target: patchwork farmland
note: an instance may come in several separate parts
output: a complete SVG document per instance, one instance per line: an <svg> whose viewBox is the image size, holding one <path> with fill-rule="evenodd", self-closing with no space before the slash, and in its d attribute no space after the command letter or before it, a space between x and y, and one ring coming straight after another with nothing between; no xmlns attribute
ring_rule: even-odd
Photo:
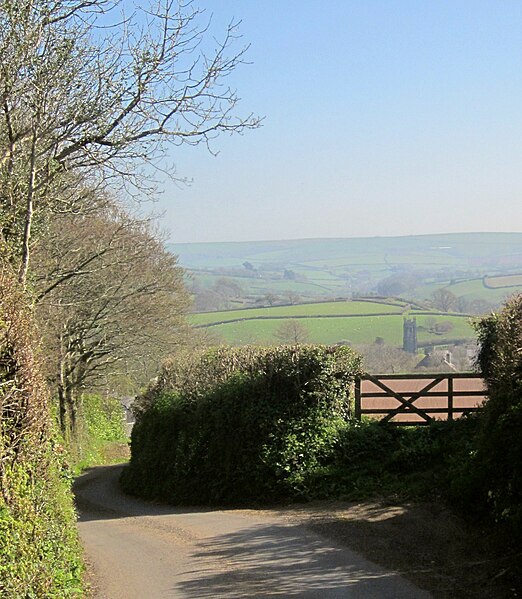
<svg viewBox="0 0 522 599"><path fill-rule="evenodd" d="M267 296L275 296L279 303L311 302L341 297L346 298L376 294L383 296L398 296L414 302L429 303L437 290L446 289L460 299L460 306L476 303L460 311L480 314L498 306L509 296L522 290L522 233L467 233L457 234L378 238L322 239L225 243L170 244L169 249L179 256L180 264L187 270L189 283L196 298L201 299L198 311L264 304ZM224 278L238 292L221 302L218 297L210 298L212 292L218 292Z"/></svg>
<svg viewBox="0 0 522 599"><path fill-rule="evenodd" d="M278 334L283 323L298 322L308 341L312 343L334 344L339 343L363 344L372 343L379 337L387 344L398 347L402 346L403 324L404 317L415 317L417 321L419 345L442 345L462 340L472 340L474 335L469 316L463 314L447 313L411 308L403 303L386 303L375 301L339 301L337 302L323 302L295 305L222 311L194 314L190 316L190 321L195 327L209 331L223 342L235 345L254 343L272 344L281 340Z"/></svg>

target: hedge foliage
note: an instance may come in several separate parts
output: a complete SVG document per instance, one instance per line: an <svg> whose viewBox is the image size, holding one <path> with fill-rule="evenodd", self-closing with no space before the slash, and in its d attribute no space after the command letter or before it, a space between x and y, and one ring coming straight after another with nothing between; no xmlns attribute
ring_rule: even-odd
<svg viewBox="0 0 522 599"><path fill-rule="evenodd" d="M118 399L93 393L85 393L78 400L78 418L76 434L69 442L67 447L73 471L79 474L83 469L94 466L125 461L128 456L128 436L125 429L123 407Z"/></svg>
<svg viewBox="0 0 522 599"><path fill-rule="evenodd" d="M139 401L140 412L132 434L131 461L122 478L123 487L129 492L178 504L239 503L247 501L269 501L284 498L308 496L311 490L309 484L314 472L332 459L333 449L350 413L349 391L355 376L360 370L360 357L346 347L306 346L283 346L274 348L243 347L239 348L222 348L180 356L166 364L158 380Z"/></svg>
<svg viewBox="0 0 522 599"><path fill-rule="evenodd" d="M3 269L0 273L0 545L0 596L16 598L61 598L82 595L81 575L82 571L81 553L77 537L69 480L62 473L61 456L64 450L54 438L48 406L48 396L35 351L39 343L33 331L31 314L24 295L11 275Z"/></svg>
<svg viewBox="0 0 522 599"><path fill-rule="evenodd" d="M332 462L321 472L316 473L316 487L319 497L358 500L380 497L396 500L450 500L453 504L454 484L461 474L462 465L473 448L473 442L479 422L474 415L452 421L433 422L428 426L399 427L388 424L384 425L377 420L368 419L361 422L351 422L341 431Z"/></svg>
<svg viewBox="0 0 522 599"><path fill-rule="evenodd" d="M496 520L506 522L522 541L522 294L508 300L501 312L482 319L477 326L480 344L478 362L486 380L490 396L483 412L481 429L477 441L477 449L473 459L470 493L475 504L493 515Z"/></svg>

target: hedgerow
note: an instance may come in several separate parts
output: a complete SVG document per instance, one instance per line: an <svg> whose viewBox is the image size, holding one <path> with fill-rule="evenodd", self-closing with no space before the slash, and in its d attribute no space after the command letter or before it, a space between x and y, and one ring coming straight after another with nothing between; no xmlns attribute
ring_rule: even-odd
<svg viewBox="0 0 522 599"><path fill-rule="evenodd" d="M303 346L282 346L274 348L222 348L180 357L166 364L158 381L141 399L139 416L133 430L131 461L122 478L123 487L130 492L152 498L159 498L175 503L235 503L305 497L311 492L308 482L312 474L331 459L335 445L350 413L349 393L352 381L360 369L360 358L347 347Z"/></svg>
<svg viewBox="0 0 522 599"><path fill-rule="evenodd" d="M486 380L489 392L489 399L483 411L481 429L477 441L477 448L471 464L471 474L469 487L470 501L474 503L476 509L481 509L492 515L497 521L506 523L518 538L522 541L522 294L509 299L501 311L481 320L477 326L480 344L478 362Z"/></svg>
<svg viewBox="0 0 522 599"><path fill-rule="evenodd" d="M36 598L59 598L82 595L81 581L82 565L68 478L62 471L61 456L63 450L53 434L46 387L40 371L35 349L38 343L33 331L30 311L27 307L24 295L8 272L4 269L0 275L0 434L0 595L5 597Z"/></svg>
<svg viewBox="0 0 522 599"><path fill-rule="evenodd" d="M384 497L395 500L448 500L455 477L460 476L462 464L472 450L479 419L473 416L451 421L434 422L427 426L399 427L374 420L351 421L341 430L332 461L323 470L314 474L315 480L310 486L315 485L316 496L322 498L341 498L351 500L364 500L369 498Z"/></svg>

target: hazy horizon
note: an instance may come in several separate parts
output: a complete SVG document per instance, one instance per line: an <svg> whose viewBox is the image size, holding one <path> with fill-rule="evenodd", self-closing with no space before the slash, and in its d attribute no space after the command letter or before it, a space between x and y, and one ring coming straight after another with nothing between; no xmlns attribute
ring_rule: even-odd
<svg viewBox="0 0 522 599"><path fill-rule="evenodd" d="M218 155L213 157L204 147L180 147L168 156L179 176L194 180L190 186L162 182L164 191L156 207L166 213L163 222L173 243L418 235L485 231L512 232L522 231L522 73L522 4L513 0L499 4L480 0L428 3L393 0L375 0L369 3L336 0L247 3L237 0L200 0L198 5L212 15L212 32L218 39L231 19L241 20L242 44L251 44L246 60L227 81L242 98L238 112L266 116L263 127L240 136L222 136L211 145Z"/></svg>
<svg viewBox="0 0 522 599"><path fill-rule="evenodd" d="M454 232L440 232L413 234L395 235L372 235L362 236L356 235L340 237L304 237L264 239L247 239L227 240L227 239L208 241L186 241L182 242L171 239L167 241L168 244L177 245L210 244L214 243L218 244L233 243L272 243L296 241L317 241L326 240L330 241L339 240L379 239L398 239L416 237L442 236L481 235L522 235L522 231L456 231Z"/></svg>

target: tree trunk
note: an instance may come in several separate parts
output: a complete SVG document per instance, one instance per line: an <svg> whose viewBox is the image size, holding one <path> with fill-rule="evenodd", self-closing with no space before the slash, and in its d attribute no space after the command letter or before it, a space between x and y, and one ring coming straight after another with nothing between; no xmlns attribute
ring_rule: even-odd
<svg viewBox="0 0 522 599"><path fill-rule="evenodd" d="M72 439L76 436L77 428L77 406L72 387L68 386L66 390L66 400L68 409L69 421L69 432Z"/></svg>
<svg viewBox="0 0 522 599"><path fill-rule="evenodd" d="M67 406L65 402L65 389L61 383L58 387L58 417L60 425L60 430L64 439L66 438L67 430Z"/></svg>
<svg viewBox="0 0 522 599"><path fill-rule="evenodd" d="M35 173L36 169L36 149L37 133L35 127L33 134L31 148L30 168L28 186L26 200L26 205L22 251L22 256L18 279L21 285L25 288L29 264L31 231L33 218L34 202Z"/></svg>

